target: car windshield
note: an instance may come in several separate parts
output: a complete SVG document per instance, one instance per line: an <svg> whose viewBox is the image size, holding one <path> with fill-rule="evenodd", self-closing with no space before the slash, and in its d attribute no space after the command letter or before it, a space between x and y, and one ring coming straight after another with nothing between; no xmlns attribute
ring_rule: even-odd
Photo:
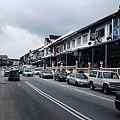
<svg viewBox="0 0 120 120"><path fill-rule="evenodd" d="M40 69L35 69L35 71L40 71Z"/></svg>
<svg viewBox="0 0 120 120"><path fill-rule="evenodd" d="M52 72L48 70L44 70L43 73L50 73Z"/></svg>
<svg viewBox="0 0 120 120"><path fill-rule="evenodd" d="M65 72L59 72L60 75L67 75L67 73Z"/></svg>
<svg viewBox="0 0 120 120"><path fill-rule="evenodd" d="M84 79L88 79L88 77L84 74L76 74L76 78Z"/></svg>
<svg viewBox="0 0 120 120"><path fill-rule="evenodd" d="M25 72L31 72L31 70L25 70Z"/></svg>
<svg viewBox="0 0 120 120"><path fill-rule="evenodd" d="M105 78L118 79L119 79L119 75L118 77L117 73L105 72L103 74L104 79Z"/></svg>
<svg viewBox="0 0 120 120"><path fill-rule="evenodd" d="M10 71L10 74L19 74L19 72L17 71Z"/></svg>

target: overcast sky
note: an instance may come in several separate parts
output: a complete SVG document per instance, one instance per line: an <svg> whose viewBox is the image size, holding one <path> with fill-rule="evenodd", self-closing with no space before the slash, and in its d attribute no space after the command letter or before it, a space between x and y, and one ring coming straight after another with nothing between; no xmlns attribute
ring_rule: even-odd
<svg viewBox="0 0 120 120"><path fill-rule="evenodd" d="M63 35L67 33L72 30L77 30L96 21L109 15L115 12L117 12L120 4L120 0L0 0L0 55L8 55L9 58L19 59L22 56L31 50L33 50L43 46L44 40L45 37L49 37L49 35Z"/></svg>

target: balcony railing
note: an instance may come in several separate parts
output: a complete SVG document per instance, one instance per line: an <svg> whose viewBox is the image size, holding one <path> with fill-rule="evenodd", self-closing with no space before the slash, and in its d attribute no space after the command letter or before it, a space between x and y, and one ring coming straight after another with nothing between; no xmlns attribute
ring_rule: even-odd
<svg viewBox="0 0 120 120"><path fill-rule="evenodd" d="M98 69L106 71L107 70L108 71L112 71L117 72L118 75L120 75L120 68L103 68L101 63L101 67L99 68L91 68L90 65L90 63L88 67L89 68L80 68L76 66L78 65L72 66L64 66L60 65L62 66L48 67L46 65L46 69L50 70L54 73L56 72L54 71L60 70L64 70L68 73L72 73L73 71L73 73L78 72L84 72L88 77L90 70L95 70L97 69L98 71ZM39 67L42 69L44 69L44 67Z"/></svg>

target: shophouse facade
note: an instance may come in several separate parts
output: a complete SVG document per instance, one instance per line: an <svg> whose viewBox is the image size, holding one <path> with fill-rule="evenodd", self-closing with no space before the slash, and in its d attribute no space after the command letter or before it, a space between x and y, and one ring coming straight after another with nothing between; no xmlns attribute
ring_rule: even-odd
<svg viewBox="0 0 120 120"><path fill-rule="evenodd" d="M88 63L91 63L92 68L93 67L99 67L100 64L103 64L104 67L120 67L120 18L120 10L118 10L118 11L106 17L95 22L76 31L73 31L64 35L53 40L50 38L45 39L45 42L43 47L41 47L33 52L30 53L30 52L26 55L22 56L23 61L29 60L30 62L28 63L35 65L52 67L61 65L66 66L73 66L77 64L77 66L82 67L88 67ZM36 61L33 61L35 57Z"/></svg>

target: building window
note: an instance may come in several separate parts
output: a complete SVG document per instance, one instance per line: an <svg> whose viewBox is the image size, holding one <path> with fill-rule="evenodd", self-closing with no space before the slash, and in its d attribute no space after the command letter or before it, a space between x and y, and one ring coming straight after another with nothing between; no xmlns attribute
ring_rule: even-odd
<svg viewBox="0 0 120 120"><path fill-rule="evenodd" d="M86 44L87 42L87 35L84 35L83 38L83 44Z"/></svg>
<svg viewBox="0 0 120 120"><path fill-rule="evenodd" d="M99 37L97 38L105 36L105 28L102 28L96 31L96 37Z"/></svg>
<svg viewBox="0 0 120 120"><path fill-rule="evenodd" d="M109 35L113 34L112 33L112 24L110 24L109 27Z"/></svg>
<svg viewBox="0 0 120 120"><path fill-rule="evenodd" d="M63 46L61 44L60 48L60 52L63 52Z"/></svg>
<svg viewBox="0 0 120 120"><path fill-rule="evenodd" d="M67 45L67 49L70 49L70 42L68 42Z"/></svg>
<svg viewBox="0 0 120 120"><path fill-rule="evenodd" d="M64 50L66 50L66 44L64 44L63 47Z"/></svg>
<svg viewBox="0 0 120 120"><path fill-rule="evenodd" d="M75 40L73 40L72 42L72 46L74 49L75 45Z"/></svg>
<svg viewBox="0 0 120 120"><path fill-rule="evenodd" d="M78 37L77 40L77 46L81 44L81 37Z"/></svg>

